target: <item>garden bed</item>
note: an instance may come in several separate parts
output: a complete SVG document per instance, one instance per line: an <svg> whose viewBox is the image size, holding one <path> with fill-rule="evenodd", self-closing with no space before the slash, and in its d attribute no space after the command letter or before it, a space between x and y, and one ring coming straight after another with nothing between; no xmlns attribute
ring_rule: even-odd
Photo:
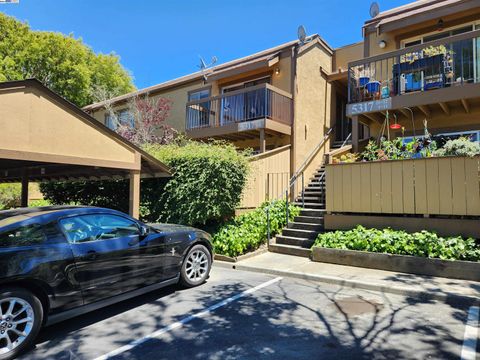
<svg viewBox="0 0 480 360"><path fill-rule="evenodd" d="M313 261L368 268L424 275L476 281L480 281L480 262L476 262L455 260L445 260L404 255L398 255L352 250L326 248L314 246L312 250L312 259Z"/></svg>
<svg viewBox="0 0 480 360"><path fill-rule="evenodd" d="M312 259L315 261L401 272L469 280L480 281L480 246L474 238L465 239L459 236L453 237L442 237L433 232L423 230L419 232L409 233L405 231L388 228L382 230L373 228L368 229L360 225L353 229L344 231L327 232L319 235L315 242L312 253Z"/></svg>

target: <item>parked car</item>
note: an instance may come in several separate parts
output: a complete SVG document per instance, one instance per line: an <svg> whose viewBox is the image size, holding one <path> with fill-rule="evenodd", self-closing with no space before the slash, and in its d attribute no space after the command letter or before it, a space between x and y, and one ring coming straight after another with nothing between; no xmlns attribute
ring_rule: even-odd
<svg viewBox="0 0 480 360"><path fill-rule="evenodd" d="M118 211L93 207L69 207L22 208L0 212L0 360L11 359L32 345L41 327L67 319L178 282L187 287L199 286L208 278L212 263L212 248L209 234L195 228L169 224L144 224Z"/></svg>

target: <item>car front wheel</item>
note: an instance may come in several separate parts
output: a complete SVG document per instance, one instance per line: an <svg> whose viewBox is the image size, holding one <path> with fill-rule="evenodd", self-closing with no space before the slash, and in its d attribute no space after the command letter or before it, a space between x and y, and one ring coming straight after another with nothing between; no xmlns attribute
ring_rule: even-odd
<svg viewBox="0 0 480 360"><path fill-rule="evenodd" d="M187 254L184 261L181 269L180 280L181 284L187 287L192 287L197 286L205 282L209 275L210 270L212 262L211 255L207 248L203 245L198 244L192 247Z"/></svg>
<svg viewBox="0 0 480 360"><path fill-rule="evenodd" d="M43 316L43 309L41 303L38 298L28 291L20 288L7 288L0 291L0 360L6 360L13 359L26 349L32 345L41 327Z"/></svg>

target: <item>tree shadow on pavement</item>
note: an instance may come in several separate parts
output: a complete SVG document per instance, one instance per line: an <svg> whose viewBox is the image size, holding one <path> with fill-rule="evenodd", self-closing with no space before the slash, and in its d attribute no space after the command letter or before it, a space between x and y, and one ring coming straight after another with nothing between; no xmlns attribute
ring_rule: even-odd
<svg viewBox="0 0 480 360"><path fill-rule="evenodd" d="M388 295L362 291L367 296L362 300L371 304L372 311L364 314L350 315L339 302L352 297L353 290L340 287L330 287L309 282L302 282L300 291L297 283L294 293L283 280L254 294L246 296L203 317L195 319L182 327L145 343L116 357L120 359L251 359L261 358L282 359L409 359L414 358L457 359L461 340L455 337L448 324L435 322L421 316L425 303L420 299L406 298L402 301L391 302ZM247 289L244 284L215 285L208 294L198 297L199 310ZM380 295L382 306L376 306ZM376 299L370 301L369 294Z"/></svg>

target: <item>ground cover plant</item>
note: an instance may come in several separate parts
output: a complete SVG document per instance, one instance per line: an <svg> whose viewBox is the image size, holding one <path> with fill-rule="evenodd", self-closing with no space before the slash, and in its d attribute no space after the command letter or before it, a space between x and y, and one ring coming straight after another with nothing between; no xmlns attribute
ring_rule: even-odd
<svg viewBox="0 0 480 360"><path fill-rule="evenodd" d="M368 229L360 225L351 230L328 232L319 235L316 240L314 246L329 248L355 250L373 252L436 258L447 260L457 260L480 261L480 247L476 240L471 238L465 239L459 236L455 237L442 237L432 232L424 231L409 233L399 230L385 229L381 230L377 229Z"/></svg>
<svg viewBox="0 0 480 360"><path fill-rule="evenodd" d="M270 225L271 237L280 232L283 227L286 226L286 201L275 201L265 203L258 208L250 212L243 214L220 226L214 231L213 240L214 249L216 253L233 257L241 255L256 249L267 241L267 221L266 208L269 207ZM300 213L300 208L289 203L289 217L290 221Z"/></svg>

